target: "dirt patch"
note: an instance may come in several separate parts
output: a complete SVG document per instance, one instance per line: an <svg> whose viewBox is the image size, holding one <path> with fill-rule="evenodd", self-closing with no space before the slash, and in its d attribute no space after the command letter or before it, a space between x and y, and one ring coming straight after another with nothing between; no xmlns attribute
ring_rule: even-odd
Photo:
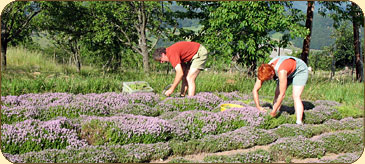
<svg viewBox="0 0 365 164"><path fill-rule="evenodd" d="M151 163L166 163L170 161L175 158L180 157L182 157L187 160L199 162L203 162L203 160L206 156L215 155L232 155L236 154L243 153L260 149L267 150L271 146L267 145L263 145L265 146L256 146L246 149L241 149L226 151L214 153L201 153L189 155L183 156L172 156L165 160L161 160L151 161Z"/></svg>

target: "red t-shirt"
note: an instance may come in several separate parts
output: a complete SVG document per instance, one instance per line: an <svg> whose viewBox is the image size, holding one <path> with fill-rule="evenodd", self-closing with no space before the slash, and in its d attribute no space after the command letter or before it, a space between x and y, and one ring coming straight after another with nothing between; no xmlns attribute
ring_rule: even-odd
<svg viewBox="0 0 365 164"><path fill-rule="evenodd" d="M287 72L288 77L291 73L295 71L296 67L296 63L295 59L293 59L289 58L289 59L284 60L281 64L278 69L278 72L282 70L286 70ZM273 62L274 68L277 63L279 59L278 59Z"/></svg>
<svg viewBox="0 0 365 164"><path fill-rule="evenodd" d="M197 52L200 46L200 44L196 42L181 41L174 44L169 47L166 48L166 54L172 66L175 68L177 64L181 64L183 62L189 62Z"/></svg>

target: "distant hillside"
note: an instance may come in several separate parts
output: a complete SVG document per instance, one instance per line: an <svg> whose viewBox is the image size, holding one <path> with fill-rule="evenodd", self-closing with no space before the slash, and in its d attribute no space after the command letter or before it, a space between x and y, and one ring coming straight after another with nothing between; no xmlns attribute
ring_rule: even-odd
<svg viewBox="0 0 365 164"><path fill-rule="evenodd" d="M320 15L317 13L314 14L312 32L311 39L311 43L310 48L313 49L321 49L325 46L328 46L334 43L334 39L330 37L334 29L333 26L333 20L327 17L324 17ZM294 40L292 40L292 41L295 47L297 47L301 48L303 44L303 38L298 38Z"/></svg>
<svg viewBox="0 0 365 164"><path fill-rule="evenodd" d="M315 11L313 21L312 33L311 38L311 43L310 48L312 49L316 49L321 50L324 46L328 46L334 43L334 39L330 37L334 29L333 26L333 22L332 18L324 17L318 14L318 9L320 8L320 4L316 3L315 4ZM194 20L190 19L182 19L184 20L179 19L178 21L179 23L179 27L186 27L184 28L191 27L195 27L193 28L199 27L199 20L195 19ZM293 4L293 8L299 9L300 10L304 12L302 13L306 13L307 7L307 1L294 1ZM299 38L292 40L293 44L293 46L300 48L302 48L302 46L304 38ZM176 3L174 3L169 7L174 11L184 11L183 7L179 6L178 7Z"/></svg>

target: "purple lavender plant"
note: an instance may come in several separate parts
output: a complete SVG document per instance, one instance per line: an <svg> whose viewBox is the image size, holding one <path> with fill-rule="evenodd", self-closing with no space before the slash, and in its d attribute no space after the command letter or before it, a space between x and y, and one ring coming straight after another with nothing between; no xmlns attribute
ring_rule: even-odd
<svg viewBox="0 0 365 164"><path fill-rule="evenodd" d="M188 111L182 112L178 115L174 117L171 121L175 126L175 127L179 127L177 132L178 136L186 139L189 138L200 138L204 135L209 134L218 134L239 128L245 126L259 126L264 120L262 116L266 113L261 112L255 108L251 107L245 107L243 108L233 108L222 112L216 113L205 111Z"/></svg>
<svg viewBox="0 0 365 164"><path fill-rule="evenodd" d="M296 137L280 138L275 142L276 143L271 144L269 150L275 160L280 161L284 160L289 157L304 158L311 158L320 157L324 155L326 150L325 149L322 142L317 141L313 141L302 136L294 136Z"/></svg>
<svg viewBox="0 0 365 164"><path fill-rule="evenodd" d="M73 148L69 147L61 150L57 149L47 149L42 151L36 152L30 152L23 154L15 155L4 153L4 155L8 160L12 162L23 163L133 163L140 163L167 157L170 153L171 149L169 147L167 143L157 143L155 144L139 144L119 145L87 146L77 148Z"/></svg>
<svg viewBox="0 0 365 164"><path fill-rule="evenodd" d="M65 118L60 118L60 119L43 122L38 120L26 120L22 122L17 123L13 125L6 124L2 125L2 151L5 153L16 154L20 154L33 151L40 151L44 149L49 149L53 148L58 149L63 149L67 147L81 147L87 144L84 140L80 140L75 130L65 128L70 122Z"/></svg>
<svg viewBox="0 0 365 164"><path fill-rule="evenodd" d="M183 98L176 98L170 97L165 99L159 103L155 106L161 113L171 111L188 111L197 110L212 111L222 100L217 96L211 93L207 92L201 92L194 96L187 97Z"/></svg>
<svg viewBox="0 0 365 164"><path fill-rule="evenodd" d="M355 119L351 117L349 117L341 120L337 120L331 119L324 122L323 125L327 127L328 128L333 131L338 130L351 130L364 128L363 122L364 120L363 118Z"/></svg>
<svg viewBox="0 0 365 164"><path fill-rule="evenodd" d="M331 158L327 158L325 157L320 160L321 163L353 163L358 160L361 156L362 153L360 152L356 152L354 153L346 153L342 155L337 156L336 159Z"/></svg>
<svg viewBox="0 0 365 164"><path fill-rule="evenodd" d="M154 117L139 116L127 114L124 114L119 116L103 117L89 116L82 118L81 129L81 136L87 140L88 140L90 144L101 145L107 143L122 144L120 145L131 143L153 143L162 141L166 141L171 138L175 131L176 127L171 124L167 121Z"/></svg>
<svg viewBox="0 0 365 164"><path fill-rule="evenodd" d="M335 101L325 100L317 100L313 103L316 107L317 106L321 105L331 107L338 106L341 104Z"/></svg>
<svg viewBox="0 0 365 164"><path fill-rule="evenodd" d="M106 116L118 113L126 113L146 115L157 116L160 112L153 107L159 100L159 95L152 93L148 93L120 94L112 92L108 93L98 94L93 93L84 95L80 94L76 95L64 93L29 94L18 96L10 96L2 97L4 100L4 105L2 105L2 115L7 116L2 118L2 122L11 123L21 121L28 119L33 119L48 120L60 116L64 116L70 118L78 117L81 115L89 115Z"/></svg>
<svg viewBox="0 0 365 164"><path fill-rule="evenodd" d="M364 149L363 140L364 133L363 129L357 129L355 130L351 130L339 131L330 133L326 133L321 135L314 139L312 140L315 141L319 141L324 143L323 147L326 149L326 152L330 152L335 153L344 152L344 153L361 151Z"/></svg>
<svg viewBox="0 0 365 164"><path fill-rule="evenodd" d="M342 118L341 114L335 109L334 108L329 106L320 105L318 106L317 106L311 110L307 111L304 112L304 122L306 123L313 124L317 124L322 123L327 120L332 119L336 119L338 120Z"/></svg>

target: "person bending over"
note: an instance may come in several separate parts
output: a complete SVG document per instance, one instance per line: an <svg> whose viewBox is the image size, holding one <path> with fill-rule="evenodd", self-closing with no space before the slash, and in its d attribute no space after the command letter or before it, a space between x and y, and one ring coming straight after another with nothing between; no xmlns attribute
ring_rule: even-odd
<svg viewBox="0 0 365 164"><path fill-rule="evenodd" d="M204 69L205 64L207 59L208 53L207 49L204 46L196 42L182 41L174 44L169 47L165 48L157 48L155 51L153 56L155 60L161 63L170 62L173 67L176 71L175 78L170 88L164 93L166 96L170 96L174 91L177 86L182 79L181 92L180 96L185 96L188 90L188 96L194 96L196 87L195 82L196 79L201 70Z"/></svg>
<svg viewBox="0 0 365 164"><path fill-rule="evenodd" d="M280 56L275 58L274 58L267 64L263 64L259 67L258 72L258 77L255 84L252 92L256 106L260 110L264 110L260 105L259 100L259 96L258 92L264 82L268 80L273 79L277 80L277 82L273 104L273 108L270 114L273 117L275 117L280 109L283 100L288 86L293 84L293 94L294 106L297 118L296 123L299 124L303 124L302 120L303 118L304 109L303 104L301 99L301 95L303 91L307 81L308 77L308 68L304 61L298 58L290 56Z"/></svg>

